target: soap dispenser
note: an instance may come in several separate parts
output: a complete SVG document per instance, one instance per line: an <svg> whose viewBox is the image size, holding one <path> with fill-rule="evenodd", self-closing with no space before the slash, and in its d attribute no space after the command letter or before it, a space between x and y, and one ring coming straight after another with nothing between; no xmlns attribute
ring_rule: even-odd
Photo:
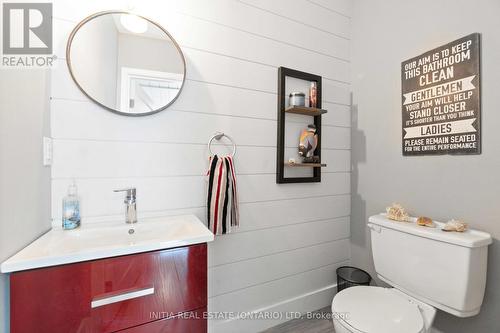
<svg viewBox="0 0 500 333"><path fill-rule="evenodd" d="M63 198L62 205L62 228L65 230L69 230L74 229L80 226L81 219L80 218L80 208L79 201L77 193L77 187L74 181L68 188L67 196Z"/></svg>

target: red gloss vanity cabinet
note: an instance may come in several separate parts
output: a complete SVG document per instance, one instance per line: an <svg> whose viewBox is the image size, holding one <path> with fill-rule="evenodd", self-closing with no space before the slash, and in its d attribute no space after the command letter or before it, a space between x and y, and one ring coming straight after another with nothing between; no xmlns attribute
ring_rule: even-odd
<svg viewBox="0 0 500 333"><path fill-rule="evenodd" d="M122 256L51 267L16 272L10 275L11 333L99 333L103 332L148 333L162 332L177 333L206 333L208 324L204 316L207 305L207 244L200 244L190 246Z"/></svg>

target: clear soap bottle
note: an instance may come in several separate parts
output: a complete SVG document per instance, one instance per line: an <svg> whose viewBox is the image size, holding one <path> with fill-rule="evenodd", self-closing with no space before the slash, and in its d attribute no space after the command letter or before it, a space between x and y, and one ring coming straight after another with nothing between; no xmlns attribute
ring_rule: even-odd
<svg viewBox="0 0 500 333"><path fill-rule="evenodd" d="M73 181L73 184L69 185L68 190L67 196L63 198L62 205L62 228L65 230L69 230L74 229L80 226L81 219L80 218L80 208L79 199L77 193L77 186Z"/></svg>

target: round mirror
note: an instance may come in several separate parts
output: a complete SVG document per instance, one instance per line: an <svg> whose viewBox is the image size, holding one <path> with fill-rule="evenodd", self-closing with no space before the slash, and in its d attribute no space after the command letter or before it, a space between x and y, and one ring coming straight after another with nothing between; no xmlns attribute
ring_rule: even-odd
<svg viewBox="0 0 500 333"><path fill-rule="evenodd" d="M179 95L184 84L186 67L184 57L178 44L166 30L156 23L146 18L126 12L113 11L97 13L85 19L76 26L69 38L66 51L66 57L71 76L83 93L95 102L109 110L123 115L134 116L141 116L159 112L172 104Z"/></svg>

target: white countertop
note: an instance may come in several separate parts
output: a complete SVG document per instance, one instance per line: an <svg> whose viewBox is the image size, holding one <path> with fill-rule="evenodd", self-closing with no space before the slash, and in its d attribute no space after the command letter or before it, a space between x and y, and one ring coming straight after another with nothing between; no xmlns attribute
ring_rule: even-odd
<svg viewBox="0 0 500 333"><path fill-rule="evenodd" d="M135 224L127 224L123 221L83 225L79 228L72 230L64 230L57 228L53 228L20 251L2 263L0 269L1 273L7 273L38 268L72 263L117 256L177 247L213 241L214 235L195 215L184 215L182 216L144 219Z"/></svg>

